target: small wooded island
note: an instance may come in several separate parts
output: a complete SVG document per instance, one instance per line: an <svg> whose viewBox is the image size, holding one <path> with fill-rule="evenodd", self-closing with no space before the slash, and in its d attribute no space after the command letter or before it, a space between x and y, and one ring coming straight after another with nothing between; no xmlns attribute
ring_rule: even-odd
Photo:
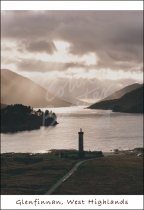
<svg viewBox="0 0 144 210"><path fill-rule="evenodd" d="M29 130L40 129L41 126L54 126L59 123L56 122L57 118L56 114L51 111L50 112L47 110L44 112L39 109L40 110L35 111L33 108L29 106L25 106L21 104L16 104L14 105L9 105L4 108L1 109L1 132L3 133L23 131Z"/></svg>

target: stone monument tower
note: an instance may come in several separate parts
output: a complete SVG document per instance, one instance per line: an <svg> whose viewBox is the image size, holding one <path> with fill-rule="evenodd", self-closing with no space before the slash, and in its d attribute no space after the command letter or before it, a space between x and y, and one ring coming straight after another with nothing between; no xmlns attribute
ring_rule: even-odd
<svg viewBox="0 0 144 210"><path fill-rule="evenodd" d="M78 131L79 139L79 157L82 158L84 157L84 150L83 141L83 137L84 131L83 133L82 129L81 127L79 133Z"/></svg>

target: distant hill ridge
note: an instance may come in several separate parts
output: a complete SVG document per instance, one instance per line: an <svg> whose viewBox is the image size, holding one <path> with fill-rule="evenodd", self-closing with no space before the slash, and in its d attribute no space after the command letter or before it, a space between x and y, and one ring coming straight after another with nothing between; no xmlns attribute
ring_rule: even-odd
<svg viewBox="0 0 144 210"><path fill-rule="evenodd" d="M120 90L108 97L94 104L87 108L94 109L98 109L111 110L115 112L119 112L134 113L143 113L143 84L133 84L135 85L128 86ZM115 93L121 93L121 94L122 96L118 98L114 98L110 96L116 96L118 95ZM122 93L124 93L125 91L125 94L122 94Z"/></svg>
<svg viewBox="0 0 144 210"><path fill-rule="evenodd" d="M1 104L18 104L29 105L33 107L62 107L71 106L72 104L62 99L61 99L50 93L45 89L31 80L16 73L6 69L1 69Z"/></svg>
<svg viewBox="0 0 144 210"><path fill-rule="evenodd" d="M115 99L121 98L123 96L127 93L131 92L131 91L136 89L142 86L142 84L137 83L133 83L135 84L132 84L121 89L117 91L105 98L100 101L103 101Z"/></svg>

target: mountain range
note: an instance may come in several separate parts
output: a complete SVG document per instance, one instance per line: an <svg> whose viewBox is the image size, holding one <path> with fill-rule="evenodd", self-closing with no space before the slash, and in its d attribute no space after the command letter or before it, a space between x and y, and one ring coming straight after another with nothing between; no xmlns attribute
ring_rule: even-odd
<svg viewBox="0 0 144 210"><path fill-rule="evenodd" d="M59 98L31 80L16 73L12 71L5 69L1 69L1 104L21 104L30 106L35 107L62 107L71 106L72 104L60 98Z"/></svg>
<svg viewBox="0 0 144 210"><path fill-rule="evenodd" d="M143 113L143 84L139 84L135 83L135 84L128 86L120 90L115 92L109 96L100 101L95 103L88 107L88 108L93 109L97 109L112 110L113 112L117 112L136 113Z"/></svg>
<svg viewBox="0 0 144 210"><path fill-rule="evenodd" d="M30 106L35 107L65 107L74 105L74 103L69 102L70 100L67 100L60 98L55 94L48 91L43 87L31 80L12 71L6 69L2 69L1 72L1 107L5 107L5 105L12 104L21 104ZM143 84L140 84L136 83L131 85L130 85L123 88L118 91L116 91L112 94L101 100L89 106L88 108L93 109L98 109L111 110L115 112L141 113L143 113ZM76 105L77 103L78 98L74 98L76 99L71 101L76 101ZM71 95L68 96L71 97Z"/></svg>

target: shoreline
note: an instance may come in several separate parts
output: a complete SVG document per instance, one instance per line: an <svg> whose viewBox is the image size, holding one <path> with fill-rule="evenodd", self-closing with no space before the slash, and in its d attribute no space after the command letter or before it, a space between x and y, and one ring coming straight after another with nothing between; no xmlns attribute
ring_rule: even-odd
<svg viewBox="0 0 144 210"><path fill-rule="evenodd" d="M10 152L4 152L0 151L0 155L3 154L30 154L34 155L37 154L35 155L41 154L39 155L44 154L50 154L52 150L53 152L54 150L57 151L63 150L70 151L68 150L72 151L70 150L78 151L75 149L49 149L51 150L46 150L39 152L12 152L14 151ZM119 153L125 153L134 152L134 150L138 149L142 150L144 147L140 146L137 146L137 147L130 149L115 149L107 150L109 151L103 150L103 155L104 154L107 155L111 154L115 154L116 153L115 150L118 150ZM89 152L95 152L95 150L89 150ZM98 151L102 151L102 150L98 150Z"/></svg>

